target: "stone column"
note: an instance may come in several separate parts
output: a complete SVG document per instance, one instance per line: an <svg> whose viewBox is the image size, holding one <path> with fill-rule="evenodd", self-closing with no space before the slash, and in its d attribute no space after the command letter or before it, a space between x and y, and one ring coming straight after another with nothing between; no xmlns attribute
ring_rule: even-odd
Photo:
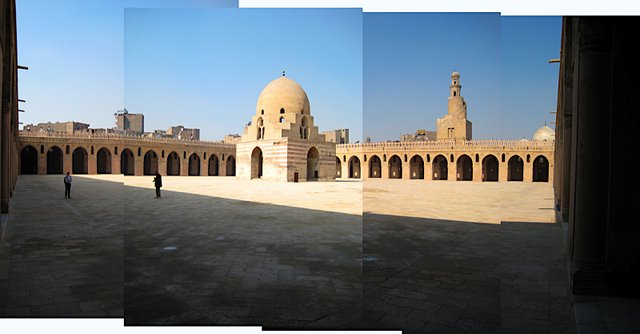
<svg viewBox="0 0 640 334"><path fill-rule="evenodd" d="M370 156L367 156L367 161L364 161L364 155L366 154L363 154L363 158L361 164L361 179L363 180L369 178L369 162Z"/></svg>
<svg viewBox="0 0 640 334"><path fill-rule="evenodd" d="M200 156L201 160L200 167L200 176L208 176L208 159L205 159L204 155L202 153ZM207 158L209 157L208 155Z"/></svg>
<svg viewBox="0 0 640 334"><path fill-rule="evenodd" d="M502 162L502 154L497 155L498 161L498 182L507 182L508 180L508 157L505 157L505 162Z"/></svg>
<svg viewBox="0 0 640 334"><path fill-rule="evenodd" d="M382 154L380 158L381 158L381 178L384 179L389 179L389 169L388 156L386 162L384 159L384 154Z"/></svg>
<svg viewBox="0 0 640 334"><path fill-rule="evenodd" d="M407 157L407 161L405 163L404 156L403 154L400 158L401 159L402 173L402 178L403 180L407 180L411 179L411 168L410 157Z"/></svg>
<svg viewBox="0 0 640 334"><path fill-rule="evenodd" d="M92 155L92 148L90 145L87 149L88 157L87 155L88 163L88 174L97 174L97 158L98 154L97 148L94 147Z"/></svg>
<svg viewBox="0 0 640 334"><path fill-rule="evenodd" d="M69 148L69 152L67 155L67 151L66 147L71 145L62 145L61 149L63 153L63 174L67 175L65 174L68 172L72 172L72 158L73 152L72 147Z"/></svg>
<svg viewBox="0 0 640 334"><path fill-rule="evenodd" d="M472 181L481 183L482 181L482 162L481 158L476 164L475 160L475 156L474 155L473 165L472 163L473 169L473 176Z"/></svg>
<svg viewBox="0 0 640 334"><path fill-rule="evenodd" d="M450 157L451 154L449 154L445 156L448 166L448 181L452 182L456 182L457 180L457 167L456 158L454 155L454 159L452 163Z"/></svg>
<svg viewBox="0 0 640 334"><path fill-rule="evenodd" d="M138 156L136 151L135 153L134 151L134 175L137 176L143 176L144 174L144 157L142 156Z"/></svg>
<svg viewBox="0 0 640 334"><path fill-rule="evenodd" d="M526 154L523 159L523 182L526 183L531 183L533 180L533 168L534 164L533 163L533 159L535 159L535 155L531 155L530 160L531 161L527 163Z"/></svg>
<svg viewBox="0 0 640 334"><path fill-rule="evenodd" d="M47 171L47 151L44 151L46 152L42 154L38 154L38 175L46 175ZM38 151L39 153L39 149L38 147Z"/></svg>
<svg viewBox="0 0 640 334"><path fill-rule="evenodd" d="M349 179L349 162L348 158L346 161L342 158L344 157L340 157L341 161L341 178L344 179ZM301 176L303 175L299 175L299 178L303 177Z"/></svg>
<svg viewBox="0 0 640 334"><path fill-rule="evenodd" d="M115 153L115 146L112 150L111 159L111 173L114 174L123 174L121 170L121 153L123 153L119 150L117 156Z"/></svg>
<svg viewBox="0 0 640 334"><path fill-rule="evenodd" d="M569 221L570 225L569 230L573 230L572 286L574 293L596 293L604 288L604 275L607 222L609 157L611 101L610 95L611 59L611 31L610 20L606 18L589 17L577 19L573 27L577 29L577 53L575 57L574 80L574 103L576 107L572 126L575 139L572 143L572 157L575 162L572 166L572 173L575 178L575 185L572 190L573 200L570 206Z"/></svg>
<svg viewBox="0 0 640 334"><path fill-rule="evenodd" d="M428 162L427 163L426 157L426 153L423 158L424 164L424 177L425 181L432 181L433 176L432 165L432 161Z"/></svg>

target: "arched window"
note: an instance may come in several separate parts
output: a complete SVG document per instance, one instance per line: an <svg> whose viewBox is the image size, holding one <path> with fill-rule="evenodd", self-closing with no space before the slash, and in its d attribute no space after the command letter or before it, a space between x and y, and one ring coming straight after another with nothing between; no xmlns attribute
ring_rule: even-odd
<svg viewBox="0 0 640 334"><path fill-rule="evenodd" d="M264 122L262 118L259 118L257 122L257 140L264 139L264 134L265 130L264 126Z"/></svg>
<svg viewBox="0 0 640 334"><path fill-rule="evenodd" d="M346 162L346 155L343 155L343 162Z"/></svg>
<svg viewBox="0 0 640 334"><path fill-rule="evenodd" d="M476 152L475 157L475 162L478 163L479 161L479 156Z"/></svg>
<svg viewBox="0 0 640 334"><path fill-rule="evenodd" d="M454 156L452 153L450 156L450 162L454 162Z"/></svg>
<svg viewBox="0 0 640 334"><path fill-rule="evenodd" d="M95 147L91 146L91 155L94 155L94 148Z"/></svg>
<svg viewBox="0 0 640 334"><path fill-rule="evenodd" d="M41 145L40 152L42 154L44 154L44 145Z"/></svg>
<svg viewBox="0 0 640 334"><path fill-rule="evenodd" d="M118 148L117 145L114 149L114 155L118 155Z"/></svg>
<svg viewBox="0 0 640 334"><path fill-rule="evenodd" d="M186 159L186 151L183 151L183 159Z"/></svg>
<svg viewBox="0 0 640 334"><path fill-rule="evenodd" d="M66 145L66 151L65 149L67 155L68 154L70 153L70 146L68 145Z"/></svg>
<svg viewBox="0 0 640 334"><path fill-rule="evenodd" d="M162 153L162 158L166 157L165 156L165 152L163 149L162 151L161 155Z"/></svg>
<svg viewBox="0 0 640 334"><path fill-rule="evenodd" d="M383 154L383 162L386 162L387 161L386 154Z"/></svg>
<svg viewBox="0 0 640 334"><path fill-rule="evenodd" d="M264 109L261 110L261 115L264 115Z"/></svg>
<svg viewBox="0 0 640 334"><path fill-rule="evenodd" d="M428 153L426 156L427 162L430 162L430 156Z"/></svg>
<svg viewBox="0 0 640 334"><path fill-rule="evenodd" d="M528 153L526 159L528 164L529 162L530 164L530 156Z"/></svg>
<svg viewBox="0 0 640 334"><path fill-rule="evenodd" d="M505 154L503 153L501 157L502 162L505 162L505 158L506 158Z"/></svg>
<svg viewBox="0 0 640 334"><path fill-rule="evenodd" d="M454 98L456 96L456 92L454 90L453 94Z"/></svg>
<svg viewBox="0 0 640 334"><path fill-rule="evenodd" d="M407 156L405 153L404 158L404 162L407 162Z"/></svg>
<svg viewBox="0 0 640 334"><path fill-rule="evenodd" d="M138 156L141 156L141 149L139 146L138 151Z"/></svg>
<svg viewBox="0 0 640 334"><path fill-rule="evenodd" d="M364 158L364 162L368 161L367 160L367 156L365 153Z"/></svg>
<svg viewBox="0 0 640 334"><path fill-rule="evenodd" d="M284 123L285 119L282 115L279 120L280 123Z"/></svg>
<svg viewBox="0 0 640 334"><path fill-rule="evenodd" d="M285 109L283 108L280 109L280 114L284 114L285 113Z"/></svg>

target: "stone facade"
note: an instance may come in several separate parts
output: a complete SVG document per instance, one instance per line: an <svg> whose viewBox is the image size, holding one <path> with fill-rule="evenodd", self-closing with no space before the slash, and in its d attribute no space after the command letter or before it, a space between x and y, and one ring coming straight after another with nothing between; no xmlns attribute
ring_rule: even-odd
<svg viewBox="0 0 640 334"><path fill-rule="evenodd" d="M452 82L450 88L450 95L448 99L448 114L436 121L437 140L472 140L472 123L467 120L467 106L461 94L460 73L453 71L451 78Z"/></svg>
<svg viewBox="0 0 640 334"><path fill-rule="evenodd" d="M35 125L31 124L26 125L22 128L24 132L50 132L69 133L85 131L89 131L89 124L85 123L71 121L69 122L55 122L39 123Z"/></svg>
<svg viewBox="0 0 640 334"><path fill-rule="evenodd" d="M16 5L14 0L8 0L0 2L0 43L0 50L3 54L0 58L0 86L2 90L1 94L0 133L0 211L5 214L8 210L9 202L19 173L18 164L19 159L17 150L18 134L18 106L19 102L18 89L18 72L19 68L17 54L16 15Z"/></svg>
<svg viewBox="0 0 640 334"><path fill-rule="evenodd" d="M59 135L41 135L21 134L18 147L21 157L19 167L22 174L62 174L69 171L75 174L115 174L120 173L126 175L153 175L157 171L164 175L201 176L235 176L235 146L218 142L196 141L182 141L174 139L155 139L138 136L130 136L115 134L106 135L70 134L65 136Z"/></svg>
<svg viewBox="0 0 640 334"><path fill-rule="evenodd" d="M135 114L129 113L125 108L124 112L119 112L115 114L116 122L116 130L130 132L139 134L144 133L144 114Z"/></svg>
<svg viewBox="0 0 640 334"><path fill-rule="evenodd" d="M485 140L471 141L452 141L398 142L387 142L341 145L337 145L336 170L336 177L366 179L370 178L435 180L485 182L506 182L510 181L525 182L553 182L554 154L554 142L521 140L513 141Z"/></svg>
<svg viewBox="0 0 640 334"><path fill-rule="evenodd" d="M241 179L254 179L259 178L268 180L293 182L314 180L321 181L333 181L335 177L335 143L326 142L324 135L319 134L310 111L310 104L306 93L297 83L287 77L283 76L267 84L261 93L258 99L255 115L245 129L237 149L238 164L237 177Z"/></svg>
<svg viewBox="0 0 640 334"><path fill-rule="evenodd" d="M348 144L349 142L349 129L336 129L336 130L321 132L325 136L325 140L328 142L332 142L338 144Z"/></svg>

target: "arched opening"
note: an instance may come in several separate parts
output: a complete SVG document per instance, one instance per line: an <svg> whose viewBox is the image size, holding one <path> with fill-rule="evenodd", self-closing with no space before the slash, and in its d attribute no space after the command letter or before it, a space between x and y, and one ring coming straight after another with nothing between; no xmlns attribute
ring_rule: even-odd
<svg viewBox="0 0 640 334"><path fill-rule="evenodd" d="M88 155L86 150L82 147L78 147L73 151L72 158L72 174L88 174Z"/></svg>
<svg viewBox="0 0 640 334"><path fill-rule="evenodd" d="M226 164L226 175L229 176L235 176L236 170L235 163L235 159L232 155L228 156ZM224 156L223 154L223 158L224 160Z"/></svg>
<svg viewBox="0 0 640 334"><path fill-rule="evenodd" d="M215 154L211 154L209 158L208 163L208 175L211 176L218 176L219 174L219 163L218 158Z"/></svg>
<svg viewBox="0 0 640 334"><path fill-rule="evenodd" d="M393 155L389 160L388 165L389 163L389 179L401 179L402 177L402 163L401 159L397 155Z"/></svg>
<svg viewBox="0 0 640 334"><path fill-rule="evenodd" d="M180 175L180 160L179 156L176 152L172 152L168 155L167 160L167 170L166 174L171 176L175 176Z"/></svg>
<svg viewBox="0 0 640 334"><path fill-rule="evenodd" d="M381 174L382 165L381 161L379 157L375 155L374 155L370 157L369 162L369 177L372 178L381 178Z"/></svg>
<svg viewBox="0 0 640 334"><path fill-rule="evenodd" d="M47 174L63 174L63 153L61 149L56 146L52 146L54 147L49 148L47 152Z"/></svg>
<svg viewBox="0 0 640 334"><path fill-rule="evenodd" d="M336 157L336 178L341 178L341 162L339 158L340 157Z"/></svg>
<svg viewBox="0 0 640 334"><path fill-rule="evenodd" d="M317 180L319 176L318 173L319 173L318 169L319 165L319 154L318 150L314 147L313 147L308 151L307 158L307 180Z"/></svg>
<svg viewBox="0 0 640 334"><path fill-rule="evenodd" d="M463 154L458 158L457 163L457 181L471 181L473 177L473 172L472 159L467 155Z"/></svg>
<svg viewBox="0 0 640 334"><path fill-rule="evenodd" d="M22 149L20 158L20 167L21 165L20 172L22 174L38 174L38 154L36 149L32 146L27 146Z"/></svg>
<svg viewBox="0 0 640 334"><path fill-rule="evenodd" d="M143 170L143 174L146 175L155 175L158 170L158 159L157 154L152 150L150 150L145 153L144 157ZM169 174L167 173L167 175L171 175ZM176 156L177 158L177 153Z"/></svg>
<svg viewBox="0 0 640 334"><path fill-rule="evenodd" d="M448 178L448 163L446 158L442 155L437 155L433 160L432 165L432 169L433 173L432 180L447 180Z"/></svg>
<svg viewBox="0 0 640 334"><path fill-rule="evenodd" d="M508 171L507 180L510 181L523 181L523 161L521 157L517 155L513 155L508 161Z"/></svg>
<svg viewBox="0 0 640 334"><path fill-rule="evenodd" d="M264 135L265 129L263 122L264 123L262 118L259 118L256 125L257 125L257 140L259 140L264 139Z"/></svg>
<svg viewBox="0 0 640 334"><path fill-rule="evenodd" d="M195 153L194 153L190 155L188 165L188 175L191 176L199 176L200 174L200 157Z"/></svg>
<svg viewBox="0 0 640 334"><path fill-rule="evenodd" d="M410 178L413 179L424 179L424 160L419 155L415 155L411 158L410 163Z"/></svg>
<svg viewBox="0 0 640 334"><path fill-rule="evenodd" d="M260 178L262 177L263 173L263 155L262 151L259 147L255 147L251 155L251 179Z"/></svg>
<svg viewBox="0 0 640 334"><path fill-rule="evenodd" d="M357 156L352 156L349 160L349 178L360 178L361 176L361 167L360 160Z"/></svg>
<svg viewBox="0 0 640 334"><path fill-rule="evenodd" d="M301 122L300 135L302 139L308 139L309 133L309 126L308 121L306 117L303 117Z"/></svg>
<svg viewBox="0 0 640 334"><path fill-rule="evenodd" d="M482 159L482 182L497 182L498 180L499 165L497 157L493 155L488 155Z"/></svg>
<svg viewBox="0 0 640 334"><path fill-rule="evenodd" d="M98 151L97 156L97 173L100 174L111 174L112 172L112 165L111 154L109 150L103 147Z"/></svg>
<svg viewBox="0 0 640 334"><path fill-rule="evenodd" d="M120 170L121 174L126 175L134 175L135 173L135 160L133 152L129 149L124 149L121 153Z"/></svg>
<svg viewBox="0 0 640 334"><path fill-rule="evenodd" d="M549 162L547 158L542 155L538 155L535 159L533 163L533 182L548 182L549 176Z"/></svg>

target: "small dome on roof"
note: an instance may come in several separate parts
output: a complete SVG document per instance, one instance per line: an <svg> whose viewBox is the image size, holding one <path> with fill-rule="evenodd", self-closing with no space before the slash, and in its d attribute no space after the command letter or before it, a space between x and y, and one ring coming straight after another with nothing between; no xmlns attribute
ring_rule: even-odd
<svg viewBox="0 0 640 334"><path fill-rule="evenodd" d="M308 97L306 93L302 87L294 81L285 76L281 76L267 84L260 94L257 102L256 111L257 115L268 115L302 113L308 115L310 114L310 105Z"/></svg>
<svg viewBox="0 0 640 334"><path fill-rule="evenodd" d="M544 126L540 128L534 133L533 138L534 141L554 141L555 139L555 131L549 127L545 125Z"/></svg>

